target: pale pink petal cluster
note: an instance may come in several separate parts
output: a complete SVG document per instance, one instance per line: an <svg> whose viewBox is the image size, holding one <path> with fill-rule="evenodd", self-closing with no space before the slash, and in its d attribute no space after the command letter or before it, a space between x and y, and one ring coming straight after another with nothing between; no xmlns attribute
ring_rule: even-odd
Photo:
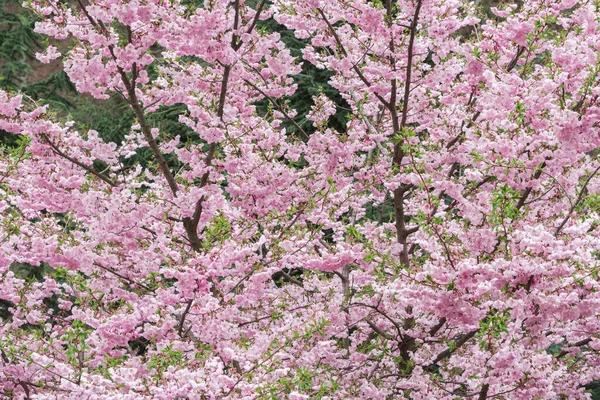
<svg viewBox="0 0 600 400"><path fill-rule="evenodd" d="M65 3L52 0L33 0L26 5L39 14L38 32L60 42L64 69L78 91L100 101L116 94L126 101L137 119L121 143L105 142L101 131L84 130L23 94L0 91L0 129L14 139L0 154L0 396L27 399L457 399L586 399L586 384L600 379L600 164L597 153L600 142L600 32L598 3L569 0L526 0L485 10L476 3L460 0L405 0L382 2L356 0L204 1L201 8L184 1L104 0ZM328 71L328 89L307 100L313 108L303 116L290 101L306 68ZM178 121L191 132L188 139L152 122L152 114L171 106L184 106ZM46 63L62 56L52 45L37 57ZM286 46L291 36L305 46L298 53ZM26 279L18 270L26 265L38 278ZM266 28L278 24L281 35Z"/></svg>

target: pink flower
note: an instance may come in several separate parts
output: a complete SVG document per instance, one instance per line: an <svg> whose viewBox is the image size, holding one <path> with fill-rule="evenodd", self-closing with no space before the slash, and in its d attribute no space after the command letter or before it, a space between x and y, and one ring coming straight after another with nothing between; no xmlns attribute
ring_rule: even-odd
<svg viewBox="0 0 600 400"><path fill-rule="evenodd" d="M56 50L58 49L54 46L48 46L45 52L43 53L36 53L36 58L43 63L47 64L60 57L62 55Z"/></svg>

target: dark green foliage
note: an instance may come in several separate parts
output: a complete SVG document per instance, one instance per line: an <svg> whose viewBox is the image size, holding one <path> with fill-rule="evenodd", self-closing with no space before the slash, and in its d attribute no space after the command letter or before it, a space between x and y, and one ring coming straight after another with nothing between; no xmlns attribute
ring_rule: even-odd
<svg viewBox="0 0 600 400"><path fill-rule="evenodd" d="M391 199L386 198L386 200L382 203L377 203L371 202L366 205L366 212L365 214L367 218L374 221L385 222L393 222L395 213L393 205Z"/></svg>
<svg viewBox="0 0 600 400"><path fill-rule="evenodd" d="M48 265L49 264L43 263L39 266L35 266L30 264L24 263L13 263L8 270L12 271L17 278L24 279L31 282L43 282L45 276L55 270Z"/></svg>
<svg viewBox="0 0 600 400"><path fill-rule="evenodd" d="M23 279L29 282L43 282L46 275L50 274L54 270L47 264L43 263L39 266L35 266L27 263L15 263L10 266L9 271L12 271L17 278ZM12 318L12 313L8 310L16 305L15 304L7 300L0 298L0 320L6 320ZM52 299L45 299L44 302L48 307L57 308L57 298Z"/></svg>
<svg viewBox="0 0 600 400"><path fill-rule="evenodd" d="M146 354L148 349L148 345L152 344L149 340L142 336L138 338L130 340L128 344L132 351L138 356L142 356Z"/></svg>
<svg viewBox="0 0 600 400"><path fill-rule="evenodd" d="M63 96L68 93L74 94L76 90L63 71L53 74L41 81L29 83L27 77L35 72L31 65L35 60L35 52L43 52L45 39L40 35L34 32L36 17L28 10L21 7L19 2L15 0L0 0L0 89L7 90L19 90L35 100L52 106L56 109L64 111L73 104Z"/></svg>
<svg viewBox="0 0 600 400"><path fill-rule="evenodd" d="M35 21L31 13L19 7L17 1L4 0L0 0L0 65L2 65L0 73L0 88L5 89L20 88L25 82L25 77L28 72L32 70L28 62L34 59L36 51L41 51L42 47L40 44L42 38L33 31ZM6 10L18 8L20 13L11 13Z"/></svg>
<svg viewBox="0 0 600 400"><path fill-rule="evenodd" d="M600 400L600 381L593 381L584 386L585 388L591 395L592 400ZM566 343L566 341L562 343L555 343L550 346L546 351L550 354L556 357L561 353L562 349Z"/></svg>
<svg viewBox="0 0 600 400"><path fill-rule="evenodd" d="M5 320L9 319L12 315L12 313L8 309L14 307L14 303L11 302L3 299L0 299L0 320Z"/></svg>
<svg viewBox="0 0 600 400"><path fill-rule="evenodd" d="M183 123L179 122L179 117L187 112L187 107L183 104L176 104L171 106L162 106L155 112L149 115L149 122L153 126L159 128L163 136L170 138L175 138L176 136L180 136L180 142L185 143L198 140L198 135L193 130Z"/></svg>
<svg viewBox="0 0 600 400"><path fill-rule="evenodd" d="M328 127L344 133L350 107L337 90L329 84L329 80L333 76L333 72L319 69L309 62L303 62L301 73L293 77L298 87L295 94L286 99L278 99L280 103L286 103L291 108L297 110L297 116L293 119L303 130L309 134L315 130L311 121L307 120L306 116L313 105L313 97L323 93L335 103L337 112L329 121ZM266 32L277 32L281 35L281 39L290 51L291 55L301 60L302 56L302 50L309 41L297 39L292 31L279 24L273 18L258 23L258 28ZM288 122L283 122L287 132L294 136L298 136L297 128ZM257 104L259 112L266 113L269 103L266 99Z"/></svg>
<svg viewBox="0 0 600 400"><path fill-rule="evenodd" d="M76 92L75 88L64 71L59 72L51 75L46 79L25 86L21 91L35 100L39 101L44 104L48 104L55 111L60 111L65 113L74 108L73 100L69 99L69 95L75 96Z"/></svg>
<svg viewBox="0 0 600 400"><path fill-rule="evenodd" d="M42 48L39 44L40 38L33 30L33 26L34 22L30 15L24 12L19 14L8 12L9 8L17 8L16 2L9 2L6 0L0 0L0 90L14 90L22 87L25 82L26 74L32 70L28 63L34 58L35 52ZM16 142L15 137L0 129L0 143L6 146L15 146Z"/></svg>
<svg viewBox="0 0 600 400"><path fill-rule="evenodd" d="M600 400L600 381L592 381L592 382L586 385L585 386L585 387L592 397L592 400Z"/></svg>
<svg viewBox="0 0 600 400"><path fill-rule="evenodd" d="M131 126L134 123L135 117L133 112L125 101L117 95L113 95L109 100L96 100L87 96L78 97L73 100L73 106L69 111L69 119L75 120L77 129L81 131L95 130L104 141L120 144L126 135L130 133Z"/></svg>
<svg viewBox="0 0 600 400"><path fill-rule="evenodd" d="M0 90L19 91L42 104L50 104L54 110L65 112L72 107L72 102L65 97L68 94L75 95L75 89L63 70L41 81L29 83L27 78L35 72L31 65L35 60L35 53L43 51L44 38L34 32L35 16L29 11L21 7L19 1L13 0L0 0ZM0 144L9 147L13 147L17 145L16 137L0 129Z"/></svg>
<svg viewBox="0 0 600 400"><path fill-rule="evenodd" d="M303 270L299 268L295 268L291 269L287 268L283 268L282 270L274 273L271 277L275 283L277 287L281 287L287 283L294 282L294 283L303 281Z"/></svg>

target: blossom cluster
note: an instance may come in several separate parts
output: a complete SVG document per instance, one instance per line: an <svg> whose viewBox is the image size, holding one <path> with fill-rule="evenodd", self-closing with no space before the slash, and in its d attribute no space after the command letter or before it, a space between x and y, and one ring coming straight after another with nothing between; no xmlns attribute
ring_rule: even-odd
<svg viewBox="0 0 600 400"><path fill-rule="evenodd" d="M38 54L43 63L58 59L78 91L100 100L116 94L127 102L137 119L122 143L104 142L101 132L87 131L22 94L0 92L0 129L18 138L16 146L3 146L0 158L0 301L10 315L0 323L0 395L10 398L53 399L315 399L589 398L585 385L600 378L600 192L600 132L600 4L591 1L529 0L489 8L464 0L260 0L206 0L201 4L177 0L99 0L71 2L33 0L26 4L42 18L35 30L65 44ZM300 117L286 100L295 93L304 63L329 72L340 102L319 91L308 114ZM152 112L175 105L186 106L179 122L194 131L188 141L150 123ZM301 56L294 57L279 33L264 28L270 20L291 31L304 45ZM22 263L45 272L39 280L27 280L14 271ZM152 156L144 163L127 162L143 152ZM337 127L329 121L343 113L345 126ZM312 131L297 123L299 117L312 121Z"/></svg>

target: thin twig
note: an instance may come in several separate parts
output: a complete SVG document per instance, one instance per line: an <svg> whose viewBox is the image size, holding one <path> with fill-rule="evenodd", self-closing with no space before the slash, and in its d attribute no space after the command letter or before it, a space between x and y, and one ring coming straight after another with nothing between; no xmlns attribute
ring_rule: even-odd
<svg viewBox="0 0 600 400"><path fill-rule="evenodd" d="M573 212L576 207L581 201L586 191L587 186L592 178L593 178L600 169L599 165L593 172L593 173L589 175L581 189L579 194L575 202L571 207L567 215L561 223L557 228L553 236L557 236L563 228L570 218Z"/></svg>

